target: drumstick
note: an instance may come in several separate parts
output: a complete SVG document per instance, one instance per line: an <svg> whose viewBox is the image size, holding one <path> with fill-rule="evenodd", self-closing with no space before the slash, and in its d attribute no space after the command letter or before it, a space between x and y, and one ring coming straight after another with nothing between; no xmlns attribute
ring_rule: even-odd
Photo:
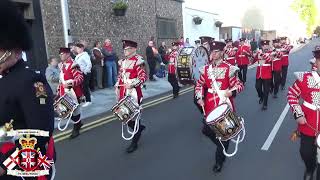
<svg viewBox="0 0 320 180"><path fill-rule="evenodd" d="M205 106L201 105L203 111L203 115L206 116L205 112L204 107Z"/></svg>

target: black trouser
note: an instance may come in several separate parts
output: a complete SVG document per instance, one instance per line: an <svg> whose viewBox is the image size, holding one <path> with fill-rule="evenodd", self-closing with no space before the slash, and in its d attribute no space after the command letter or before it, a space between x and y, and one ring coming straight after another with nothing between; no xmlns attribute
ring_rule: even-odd
<svg viewBox="0 0 320 180"><path fill-rule="evenodd" d="M263 79L259 78L261 79L256 79L256 83L255 87L257 92L260 99L262 98L263 100L263 105L266 106L267 106L269 91L270 93L270 87L272 79Z"/></svg>
<svg viewBox="0 0 320 180"><path fill-rule="evenodd" d="M152 80L154 79L153 75L155 74L156 62L155 60L150 60L148 61L149 69L149 79Z"/></svg>
<svg viewBox="0 0 320 180"><path fill-rule="evenodd" d="M240 65L238 66L240 70L239 69L238 75L240 80L244 83L246 82L246 78L247 74L248 65Z"/></svg>
<svg viewBox="0 0 320 180"><path fill-rule="evenodd" d="M217 148L215 154L215 158L216 164L218 164L222 165L224 162L226 158L226 157L223 152L223 148L219 141L216 137L216 135L214 131L203 121L204 127L203 125L202 133L208 137L215 145L216 143ZM226 151L228 150L230 140L226 141L221 141L224 146Z"/></svg>
<svg viewBox="0 0 320 180"><path fill-rule="evenodd" d="M306 167L306 171L309 173L313 173L317 166L317 147L315 143L315 137L307 136L301 133L300 152L301 157ZM317 180L320 180L320 167L318 168L317 169Z"/></svg>
<svg viewBox="0 0 320 180"><path fill-rule="evenodd" d="M281 86L282 88L285 87L287 76L288 66L282 66L282 70L281 81Z"/></svg>
<svg viewBox="0 0 320 180"><path fill-rule="evenodd" d="M169 73L168 76L168 80L171 85L173 88L173 93L174 95L178 95L179 93L179 87L177 79L175 74L173 74Z"/></svg>
<svg viewBox="0 0 320 180"><path fill-rule="evenodd" d="M274 94L274 95L278 95L277 94L279 90L279 88L281 81L281 71L273 71L273 80L271 86L272 90L273 88Z"/></svg>
<svg viewBox="0 0 320 180"><path fill-rule="evenodd" d="M139 125L139 129L138 131L134 136L132 139L132 143L133 143L137 144L141 136L142 132L142 131L145 127L145 126L141 124L141 119ZM129 120L128 125L131 129L134 129L135 123L135 121L130 121Z"/></svg>
<svg viewBox="0 0 320 180"><path fill-rule="evenodd" d="M87 73L89 74L84 74L84 83L82 87L83 87L83 91L84 95L86 98L86 102L91 102L90 86L90 83L91 73Z"/></svg>

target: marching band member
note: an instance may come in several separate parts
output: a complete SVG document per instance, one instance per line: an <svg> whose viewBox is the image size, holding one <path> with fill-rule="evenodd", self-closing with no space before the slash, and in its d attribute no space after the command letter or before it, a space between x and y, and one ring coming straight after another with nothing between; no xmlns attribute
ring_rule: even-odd
<svg viewBox="0 0 320 180"><path fill-rule="evenodd" d="M230 105L234 112L235 106L233 102L233 98L237 95L236 94L242 91L244 87L240 80L238 79L237 74L238 68L227 63L223 61L223 51L226 44L222 42L214 41L211 44L211 49L212 51L210 57L210 64L207 65L200 70L201 74L200 78L197 82L195 90L195 98L197 99L197 103L204 109L206 115L208 114L220 104L222 100L219 99L218 91L225 91L224 96L230 100ZM223 148L216 136L213 130L204 122L204 126L202 131L212 142L216 144L217 148L216 152L215 157L216 162L212 170L217 173L221 171L223 164L225 161L226 157L223 152ZM221 141L226 149L228 149L229 141ZM213 86L214 82L216 82L218 90Z"/></svg>
<svg viewBox="0 0 320 180"><path fill-rule="evenodd" d="M262 110L266 110L267 109L268 97L270 90L271 83L272 79L272 63L271 52L269 48L269 40L264 40L260 42L262 46L262 50L258 51L254 59L253 63L257 62L258 60L258 64L256 74L256 85L255 83L256 90L260 99L259 100L259 104L263 104L262 109Z"/></svg>
<svg viewBox="0 0 320 180"><path fill-rule="evenodd" d="M235 56L237 52L237 48L235 47L233 47L233 46L232 42L233 43L232 39L226 39L225 42L226 43L226 47L224 49L225 58L226 62L230 63L232 65L236 65L236 58Z"/></svg>
<svg viewBox="0 0 320 180"><path fill-rule="evenodd" d="M62 64L61 63L60 78L60 83L58 87L58 93L59 97L62 97L65 93L69 93L73 98L73 99L79 103L83 102L85 98L82 89L84 78L83 74L80 69L79 65L73 60L71 56L71 52L70 48L60 48L59 53ZM73 127L72 133L70 137L72 139L78 136L79 136L81 127L83 125L81 121L80 106L78 106L76 110L73 113L71 119L75 123Z"/></svg>
<svg viewBox="0 0 320 180"><path fill-rule="evenodd" d="M172 45L172 51L169 56L168 69L168 80L171 85L173 89L173 98L175 98L179 96L179 88L178 81L176 75L176 59L178 55L178 51L177 51L179 46L179 42L173 42Z"/></svg>
<svg viewBox="0 0 320 180"><path fill-rule="evenodd" d="M307 72L295 72L296 79L292 86L288 89L287 99L293 113L293 115L298 124L298 131L301 138L300 145L300 153L301 157L304 162L306 169L304 175L304 180L313 180L313 174L317 166L317 179L320 178L320 167L319 161L317 161L317 144L316 138L320 130L319 126L320 98L319 94L320 88L319 81L320 83L320 46L316 46L313 52L316 59L315 64L314 70ZM299 103L300 98L304 101L301 106Z"/></svg>
<svg viewBox="0 0 320 180"><path fill-rule="evenodd" d="M239 44L238 50L236 54L236 63L237 63L240 70L239 73L239 78L243 83L244 84L246 83L246 79L248 66L250 63L249 57L251 56L251 50L249 46L245 45L245 38L240 38L239 40L240 42L240 46Z"/></svg>
<svg viewBox="0 0 320 180"><path fill-rule="evenodd" d="M281 81L282 62L281 59L283 54L282 53L280 48L281 48L280 44L278 43L280 42L279 39L275 39L274 41L273 39L273 45L274 47L273 51L274 53L272 61L272 74L273 78L272 83L272 90L274 95L272 96L275 98L277 98L277 93L278 93Z"/></svg>
<svg viewBox="0 0 320 180"><path fill-rule="evenodd" d="M287 44L287 37L281 37L280 40L282 52L284 53L281 60L282 62L282 68L281 89L284 90L285 88L286 81L288 68L289 64L289 54L291 50L294 47L291 45Z"/></svg>
<svg viewBox="0 0 320 180"><path fill-rule="evenodd" d="M9 0L0 0L0 27L4 27L0 29L0 88L0 125L1 127L13 120L12 126L14 130L30 129L35 130L41 130L49 132L49 137L41 137L36 136L37 142L34 149L39 149L41 153L51 160L55 160L55 154L53 138L52 138L54 127L53 93L44 75L37 73L29 68L22 58L22 51L27 51L31 49L32 39L31 39L27 24L24 19L23 15L14 3ZM2 132L0 146L0 179L11 180L18 180L23 179L20 177L7 175L7 168L9 165L4 165L5 160L10 157L16 148L21 149L19 139L15 141L3 141L3 139L10 139L7 135ZM40 176L32 178L46 180L52 178L48 176ZM14 164L12 160L10 166ZM52 174L51 169L49 174ZM28 59L30 62L32 59Z"/></svg>
<svg viewBox="0 0 320 180"><path fill-rule="evenodd" d="M118 102L122 99L127 95L131 95L134 99L140 106L143 96L141 87L147 79L147 75L144 68L144 63L143 57L136 53L137 47L137 43L133 41L129 40L123 40L123 46L125 58L119 61L119 71L118 78L117 82L115 86L116 88ZM131 153L137 150L138 146L138 142L141 136L142 132L146 127L139 122L139 130L134 136L130 145L127 149L127 153ZM134 130L135 121L129 121L128 126Z"/></svg>

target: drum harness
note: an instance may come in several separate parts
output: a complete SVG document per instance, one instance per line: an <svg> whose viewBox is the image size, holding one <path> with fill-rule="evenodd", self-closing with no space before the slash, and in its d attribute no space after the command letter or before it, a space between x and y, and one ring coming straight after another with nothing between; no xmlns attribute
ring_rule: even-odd
<svg viewBox="0 0 320 180"><path fill-rule="evenodd" d="M232 109L231 103L229 98L224 97L224 96L217 83L213 73L213 69L212 65L209 66L209 70L210 78L212 79L213 85L212 83L212 88L215 89L217 94L219 98L219 105L225 102L230 105L231 109ZM243 142L243 141L245 137L246 131L245 133L244 120L241 116L241 123L243 127L242 129L243 135L244 136L240 137L240 133L238 136L236 140L232 139L230 140L235 143L235 149L233 153L229 154L227 153L225 148L222 142L221 141L221 137L217 137L220 143L223 148L223 152L225 156L230 157L234 156L237 152L238 151L238 147L239 143ZM219 76L222 72L218 75L216 76Z"/></svg>

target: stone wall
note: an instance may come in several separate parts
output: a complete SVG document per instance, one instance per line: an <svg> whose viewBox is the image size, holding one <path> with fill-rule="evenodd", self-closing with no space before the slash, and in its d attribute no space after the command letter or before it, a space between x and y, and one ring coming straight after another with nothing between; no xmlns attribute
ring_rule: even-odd
<svg viewBox="0 0 320 180"><path fill-rule="evenodd" d="M107 38L111 39L118 54L122 54L122 39L130 39L138 42L138 52L143 55L145 54L145 49L151 36L155 37L156 41L158 40L157 31L157 17L162 17L176 20L177 24L177 38L183 35L182 10L182 6L181 2L169 0L128 0L129 6L125 16L119 17L113 15L111 0L69 0L69 9L71 32L74 42L83 39L89 42L90 48L96 40L104 41ZM45 1L41 1L47 51L49 56L57 56L57 49L64 44L62 18L60 0L47 0ZM175 39L162 39L157 42L163 41L170 42Z"/></svg>

